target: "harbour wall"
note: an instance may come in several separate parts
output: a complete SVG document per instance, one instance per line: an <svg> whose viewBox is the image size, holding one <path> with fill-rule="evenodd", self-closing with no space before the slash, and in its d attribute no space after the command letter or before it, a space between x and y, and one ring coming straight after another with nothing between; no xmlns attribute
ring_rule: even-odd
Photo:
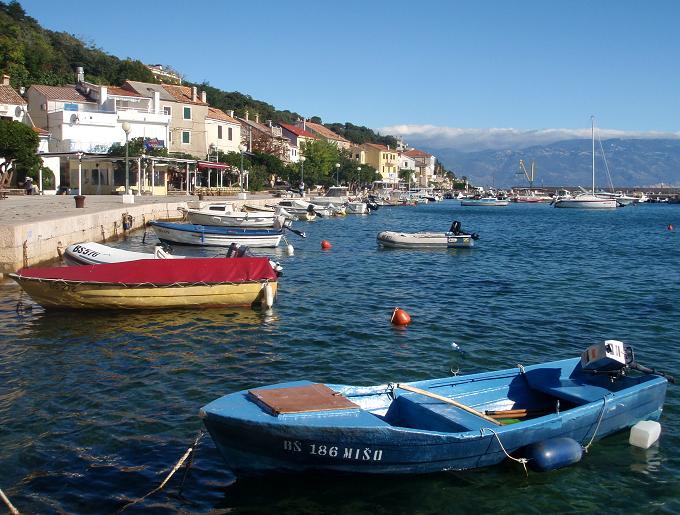
<svg viewBox="0 0 680 515"><path fill-rule="evenodd" d="M127 232L143 228L149 221L181 219L178 207L198 206L199 201L194 197L135 197L134 204L123 204L121 196L87 196L84 208L76 208L73 198L65 196L17 196L0 200L0 276L16 271L24 266L31 266L56 260L67 246L77 242L93 241L102 243L124 237ZM252 205L261 205L273 203L278 201L268 196L264 198L250 198L243 200L228 198L210 197L210 202L225 201L233 203L236 210L245 203Z"/></svg>

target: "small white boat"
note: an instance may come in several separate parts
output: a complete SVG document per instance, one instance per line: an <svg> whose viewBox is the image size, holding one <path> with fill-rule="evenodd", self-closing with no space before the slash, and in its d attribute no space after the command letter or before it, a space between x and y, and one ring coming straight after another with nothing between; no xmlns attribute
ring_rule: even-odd
<svg viewBox="0 0 680 515"><path fill-rule="evenodd" d="M189 222L194 224L216 226L254 228L279 228L284 225L286 218L286 213L280 210L266 211L234 211L232 203L213 203L199 209L181 207L177 209L184 214L185 219Z"/></svg>
<svg viewBox="0 0 680 515"><path fill-rule="evenodd" d="M498 198L494 196L483 196L475 195L474 197L460 200L460 206L488 206L501 207L509 205L509 200L506 198Z"/></svg>
<svg viewBox="0 0 680 515"><path fill-rule="evenodd" d="M68 265L87 265L116 263L133 261L143 259L193 259L192 257L172 254L160 245L155 246L153 253L138 252L121 249L94 242L84 242L70 245L65 250L63 256L64 262ZM233 244L229 249L225 257L229 258L244 257L256 257L246 245ZM279 263L270 259L270 264L279 276L284 269Z"/></svg>
<svg viewBox="0 0 680 515"><path fill-rule="evenodd" d="M329 188L328 192L323 196L313 197L311 200L313 204L321 206L332 206L337 211L339 206L343 206L346 214L368 214L368 208L365 202L358 200L351 200L348 192L348 188L343 186L335 186Z"/></svg>
<svg viewBox="0 0 680 515"><path fill-rule="evenodd" d="M308 221L316 220L317 215L322 216L332 216L332 212L328 209L323 207L317 206L302 199L288 199L282 200L276 205L268 206L274 208L279 207L283 209L292 216L299 220Z"/></svg>
<svg viewBox="0 0 680 515"><path fill-rule="evenodd" d="M64 261L69 265L86 265L114 263L144 259L182 259L186 257L173 255L165 251L160 245L156 246L153 253L138 252L130 251L109 246L94 242L83 242L70 245L65 249L63 256Z"/></svg>
<svg viewBox="0 0 680 515"><path fill-rule="evenodd" d="M477 233L468 233L461 230L460 222L454 221L449 231L445 232L422 232L410 233L390 231L386 231L380 232L377 236L377 240L378 244L384 247L397 248L471 248L479 237Z"/></svg>

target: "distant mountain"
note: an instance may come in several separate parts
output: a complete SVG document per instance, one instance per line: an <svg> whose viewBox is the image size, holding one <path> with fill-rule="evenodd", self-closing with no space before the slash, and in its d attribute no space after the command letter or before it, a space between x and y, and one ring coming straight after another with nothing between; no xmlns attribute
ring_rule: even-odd
<svg viewBox="0 0 680 515"><path fill-rule="evenodd" d="M535 162L534 186L587 186L591 184L591 139L561 141L553 144L532 146L521 150L487 150L467 153L450 149L419 147L437 156L447 169L452 170L458 177L465 176L475 185L505 187L528 184L526 179L519 169L519 160L523 159L530 173L531 160ZM663 185L680 187L680 139L610 139L602 141L606 161L614 186L631 188ZM596 140L596 187L609 188L609 180L599 144Z"/></svg>

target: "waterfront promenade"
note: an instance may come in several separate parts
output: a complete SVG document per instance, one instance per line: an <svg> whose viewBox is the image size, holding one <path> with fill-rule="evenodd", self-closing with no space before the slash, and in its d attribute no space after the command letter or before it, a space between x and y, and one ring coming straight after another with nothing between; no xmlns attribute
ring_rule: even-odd
<svg viewBox="0 0 680 515"><path fill-rule="evenodd" d="M85 241L102 242L122 237L128 229L124 228L124 218L131 222L129 230L141 228L146 222L159 219L176 219L180 217L177 207L186 207L187 202L198 201L197 196L136 196L133 204L124 204L122 196L108 195L86 196L84 208L76 208L74 196L29 196L19 195L0 200L0 274L6 274L17 270L23 266L31 266L58 258L63 250L70 244ZM257 205L272 202L273 197L267 193L249 194L246 200L238 200L236 196L226 197L206 197L210 201L228 201L238 205L245 203Z"/></svg>

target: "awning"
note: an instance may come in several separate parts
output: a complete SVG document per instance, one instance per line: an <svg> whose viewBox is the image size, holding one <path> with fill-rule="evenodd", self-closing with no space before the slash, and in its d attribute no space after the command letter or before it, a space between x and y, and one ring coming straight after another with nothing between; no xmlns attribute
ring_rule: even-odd
<svg viewBox="0 0 680 515"><path fill-rule="evenodd" d="M197 164L197 169L200 170L210 169L223 170L231 170L232 166L228 164L212 162L198 161Z"/></svg>

